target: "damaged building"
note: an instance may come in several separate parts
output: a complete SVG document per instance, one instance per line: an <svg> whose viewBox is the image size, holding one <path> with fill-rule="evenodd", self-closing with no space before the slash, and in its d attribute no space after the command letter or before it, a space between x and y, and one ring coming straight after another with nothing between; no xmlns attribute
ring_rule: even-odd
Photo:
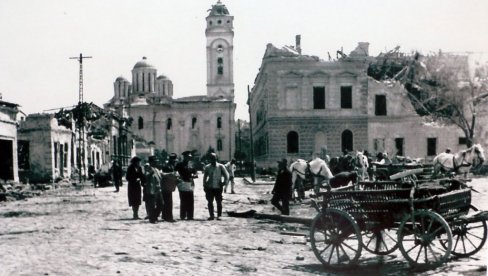
<svg viewBox="0 0 488 276"><path fill-rule="evenodd" d="M111 114L107 114L100 108L92 104L86 104L90 111L90 117L84 131L83 140L79 139L79 133L76 129L72 110L62 110L55 114L30 114L21 123L18 131L19 159L19 167L22 182L51 182L58 179L76 179L81 170L83 176L87 176L89 167L92 167L95 171L101 168L103 164L107 164L112 160L117 160L124 166L128 166L129 160L132 153L132 138L128 129L127 121Z"/></svg>
<svg viewBox="0 0 488 276"><path fill-rule="evenodd" d="M316 56L302 55L301 50L300 39L297 35L297 44L293 47L278 48L268 44L252 90L250 103L252 112L253 136L256 160L259 166L274 166L275 161L281 158L295 159L300 158L309 159L314 152L318 153L325 148L330 156L340 156L344 150L367 150L371 153L381 152L430 159L448 147L454 150L460 149L459 139L463 135L456 127L441 127L425 124L422 118L417 115L408 98L407 93L400 84L378 82L368 76L369 43L360 43L348 56L338 50L338 59L325 61Z"/></svg>
<svg viewBox="0 0 488 276"><path fill-rule="evenodd" d="M0 181L11 181L18 182L19 180L18 172L17 147L17 116L19 112L18 105L14 103L3 101L0 95Z"/></svg>

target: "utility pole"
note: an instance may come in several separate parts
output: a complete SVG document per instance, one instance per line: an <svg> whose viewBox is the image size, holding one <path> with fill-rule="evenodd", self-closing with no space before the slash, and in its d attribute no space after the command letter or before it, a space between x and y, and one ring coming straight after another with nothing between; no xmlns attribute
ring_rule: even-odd
<svg viewBox="0 0 488 276"><path fill-rule="evenodd" d="M79 63L79 100L77 108L78 110L78 114L77 123L79 139L78 140L79 155L78 158L80 159L79 166L80 164L79 173L79 183L81 184L82 180L82 176L85 172L86 167L85 160L85 121L87 108L84 103L83 92L83 59L92 58L91 56L84 56L80 53L79 57L71 57L68 59L77 59Z"/></svg>
<svg viewBox="0 0 488 276"><path fill-rule="evenodd" d="M250 137L250 148L251 154L250 152L251 158L251 177L254 183L256 179L255 173L254 156L253 136L252 123L251 100L251 95L249 86L249 84L247 88L248 92L248 98L249 114L250 118L249 116Z"/></svg>

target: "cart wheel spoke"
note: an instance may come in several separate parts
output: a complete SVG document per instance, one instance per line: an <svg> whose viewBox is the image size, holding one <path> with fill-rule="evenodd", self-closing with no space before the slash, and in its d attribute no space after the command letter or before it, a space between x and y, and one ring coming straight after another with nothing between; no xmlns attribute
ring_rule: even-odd
<svg viewBox="0 0 488 276"><path fill-rule="evenodd" d="M480 240L484 239L483 238L473 234L474 233L467 232L466 234L476 238Z"/></svg>
<svg viewBox="0 0 488 276"><path fill-rule="evenodd" d="M439 262L439 260L436 255L436 254L430 245L428 245L428 247L431 252L433 257L435 258L436 262Z"/></svg>

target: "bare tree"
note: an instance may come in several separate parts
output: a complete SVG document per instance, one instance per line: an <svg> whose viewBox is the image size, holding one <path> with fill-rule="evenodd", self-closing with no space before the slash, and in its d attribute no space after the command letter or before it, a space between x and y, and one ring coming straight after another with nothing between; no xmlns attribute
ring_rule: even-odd
<svg viewBox="0 0 488 276"><path fill-rule="evenodd" d="M400 54L397 51L379 55L379 59L373 62L368 73L376 79L394 79L400 81L408 91L408 95L418 114L431 121L458 126L464 133L467 147L471 146L474 142L477 117L481 111L487 111L488 90L487 65L472 63L467 54L455 54L439 53L423 56L418 53L411 55Z"/></svg>

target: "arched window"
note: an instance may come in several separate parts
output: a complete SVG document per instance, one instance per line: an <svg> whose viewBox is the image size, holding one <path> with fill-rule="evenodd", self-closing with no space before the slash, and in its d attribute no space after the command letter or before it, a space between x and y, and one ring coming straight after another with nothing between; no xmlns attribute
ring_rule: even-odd
<svg viewBox="0 0 488 276"><path fill-rule="evenodd" d="M219 64L223 64L223 58L222 57L218 57L217 59L217 63Z"/></svg>
<svg viewBox="0 0 488 276"><path fill-rule="evenodd" d="M198 118L194 117L192 119L192 129L195 129L197 121L197 119Z"/></svg>
<svg viewBox="0 0 488 276"><path fill-rule="evenodd" d="M222 127L222 119L223 118L219 117L217 119L217 129L221 129Z"/></svg>
<svg viewBox="0 0 488 276"><path fill-rule="evenodd" d="M294 131L290 131L287 135L287 152L290 153L298 153L299 151L299 138L298 133Z"/></svg>
<svg viewBox="0 0 488 276"><path fill-rule="evenodd" d="M138 120L138 129L143 129L144 127L144 121L142 117L139 117Z"/></svg>
<svg viewBox="0 0 488 276"><path fill-rule="evenodd" d="M341 139L341 144L342 144L341 148L344 153L344 150L350 151L353 150L353 133L349 130L345 130L342 132Z"/></svg>
<svg viewBox="0 0 488 276"><path fill-rule="evenodd" d="M167 130L171 130L172 126L172 120L173 119L169 118L167 120L167 127L166 125L167 129Z"/></svg>
<svg viewBox="0 0 488 276"><path fill-rule="evenodd" d="M223 150L223 146L222 139L218 139L217 142L217 151L221 151Z"/></svg>

